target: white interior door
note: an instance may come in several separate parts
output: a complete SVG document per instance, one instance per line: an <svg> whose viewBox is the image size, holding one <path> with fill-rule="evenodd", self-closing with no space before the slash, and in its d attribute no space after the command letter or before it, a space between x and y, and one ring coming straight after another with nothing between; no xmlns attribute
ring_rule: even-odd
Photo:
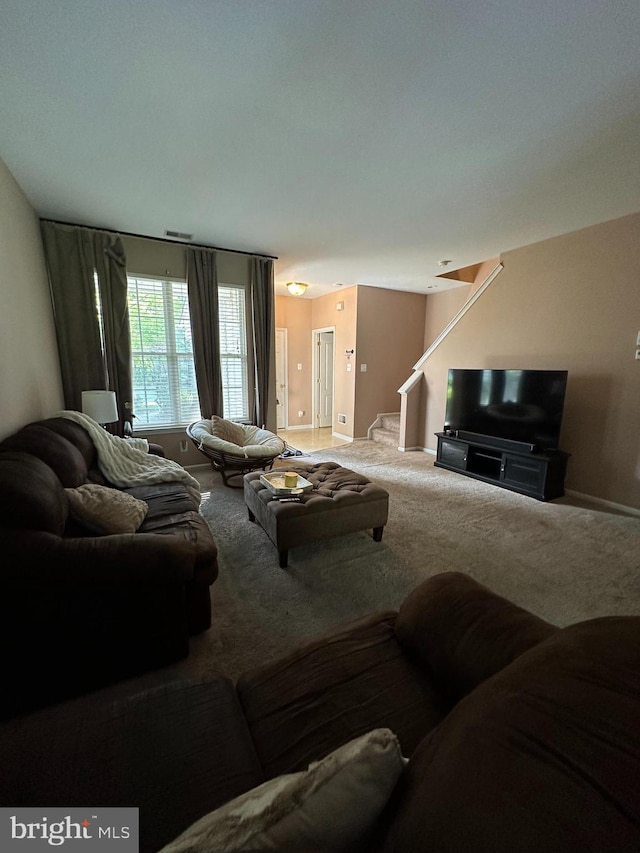
<svg viewBox="0 0 640 853"><path fill-rule="evenodd" d="M333 423L333 390L334 368L334 331L320 330L316 332L315 348L316 352L316 375L315 379L316 395L316 427L331 427Z"/></svg>
<svg viewBox="0 0 640 853"><path fill-rule="evenodd" d="M286 429L288 421L287 400L288 393L287 382L287 330L283 328L276 328L275 333L276 359L276 400L277 428L282 429Z"/></svg>

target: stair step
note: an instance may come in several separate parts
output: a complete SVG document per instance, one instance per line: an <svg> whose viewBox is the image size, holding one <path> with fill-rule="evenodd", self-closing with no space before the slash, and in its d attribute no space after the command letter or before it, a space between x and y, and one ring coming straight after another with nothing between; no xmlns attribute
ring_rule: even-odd
<svg viewBox="0 0 640 853"><path fill-rule="evenodd" d="M379 443L391 446L397 449L399 440L399 435L397 431L383 428L375 428L371 430L371 439Z"/></svg>
<svg viewBox="0 0 640 853"><path fill-rule="evenodd" d="M400 429L400 415L398 412L397 414L383 415L382 418L382 427L383 429L399 433Z"/></svg>

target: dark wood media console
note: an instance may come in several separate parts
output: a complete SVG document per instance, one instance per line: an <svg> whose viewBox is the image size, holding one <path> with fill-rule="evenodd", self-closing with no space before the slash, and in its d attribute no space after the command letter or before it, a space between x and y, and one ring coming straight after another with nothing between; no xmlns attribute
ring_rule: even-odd
<svg viewBox="0 0 640 853"><path fill-rule="evenodd" d="M548 501L563 495L567 462L570 454L560 451L534 452L525 445L519 450L516 442L505 442L503 448L499 439L480 436L469 438L438 432L437 437L437 457L434 465L544 501Z"/></svg>

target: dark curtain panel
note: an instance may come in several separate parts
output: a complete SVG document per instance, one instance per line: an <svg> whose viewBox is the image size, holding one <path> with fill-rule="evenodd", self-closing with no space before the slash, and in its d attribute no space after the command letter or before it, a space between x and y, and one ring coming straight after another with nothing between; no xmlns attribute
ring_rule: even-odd
<svg viewBox="0 0 640 853"><path fill-rule="evenodd" d="M81 411L81 391L86 390L111 390L116 392L120 421L111 431L122 433L125 420L130 420L131 389L130 344L127 300L126 257L119 236L95 230L63 225L44 221L41 226L51 291L61 369L65 408ZM100 332L99 311L104 326Z"/></svg>
<svg viewBox="0 0 640 853"><path fill-rule="evenodd" d="M119 419L117 433L122 435L125 429L125 421L131 425L132 414L131 344L127 292L126 259L121 239L117 236L98 232L89 232L94 239L95 259L102 313L104 336L104 351L108 381L107 390L115 391L118 405Z"/></svg>
<svg viewBox="0 0 640 853"><path fill-rule="evenodd" d="M255 388L253 422L259 426L265 426L267 421L269 396L271 392L269 371L274 312L273 263L271 259L253 257L249 258L249 273L252 311L253 349L255 376Z"/></svg>
<svg viewBox="0 0 640 853"><path fill-rule="evenodd" d="M216 252L212 250L188 248L187 253L187 278L196 381L201 412L203 418L211 418L213 414L223 416L223 393L220 360L220 350L218 289Z"/></svg>

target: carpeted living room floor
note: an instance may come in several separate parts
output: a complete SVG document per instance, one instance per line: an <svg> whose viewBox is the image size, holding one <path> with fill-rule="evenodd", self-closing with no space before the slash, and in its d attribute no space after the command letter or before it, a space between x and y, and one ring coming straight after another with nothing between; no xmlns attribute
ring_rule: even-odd
<svg viewBox="0 0 640 853"><path fill-rule="evenodd" d="M192 639L190 656L184 661L131 681L129 687L144 687L175 678L207 678L222 674L233 678L345 622L376 610L396 609L409 591L425 578L443 571L463 571L511 600L559 626L605 615L640 614L640 519L566 497L546 504L433 466L434 456L416 452L406 453L366 440L313 453L295 461L299 465L332 460L363 474L389 490L391 514L381 543L375 543L367 531L291 550L288 569L279 569L277 551L260 527L248 520L242 489L224 488L220 476L207 468L193 469L203 486L202 514L212 529L219 548L219 578L212 587L213 625L206 633ZM277 466L291 468L295 460L278 460Z"/></svg>

